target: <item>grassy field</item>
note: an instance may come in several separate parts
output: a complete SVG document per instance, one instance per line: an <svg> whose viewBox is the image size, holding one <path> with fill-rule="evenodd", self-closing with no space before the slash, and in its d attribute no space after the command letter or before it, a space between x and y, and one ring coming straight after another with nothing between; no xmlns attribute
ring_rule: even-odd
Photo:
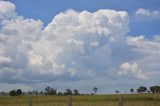
<svg viewBox="0 0 160 106"><path fill-rule="evenodd" d="M118 106L118 95L82 95L80 96L73 96L73 106ZM160 94L155 95L153 94L124 94L126 95L122 95L123 99L123 102L124 106L160 106ZM32 98L33 106L67 106L67 96L32 96ZM28 96L13 97L7 96L1 96L0 99L0 106L28 106Z"/></svg>

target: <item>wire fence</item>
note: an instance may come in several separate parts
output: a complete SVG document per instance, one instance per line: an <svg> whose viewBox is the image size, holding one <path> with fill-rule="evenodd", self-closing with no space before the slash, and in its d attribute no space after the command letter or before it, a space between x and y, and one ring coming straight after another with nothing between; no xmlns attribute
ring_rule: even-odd
<svg viewBox="0 0 160 106"><path fill-rule="evenodd" d="M73 106L72 103L72 95L69 95L68 97L67 106ZM121 95L119 95L118 102L118 106L123 106L123 100ZM33 105L32 100L32 96L30 95L28 99L28 106L33 106L32 103Z"/></svg>

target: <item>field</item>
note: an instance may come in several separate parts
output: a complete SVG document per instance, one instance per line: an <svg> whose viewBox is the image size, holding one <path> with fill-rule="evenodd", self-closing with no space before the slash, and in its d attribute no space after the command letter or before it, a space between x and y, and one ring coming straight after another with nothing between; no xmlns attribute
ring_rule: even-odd
<svg viewBox="0 0 160 106"><path fill-rule="evenodd" d="M118 106L118 95L81 95L79 96L72 96L72 106ZM122 95L123 99L123 106L160 106L160 96L158 93L157 95L153 94L124 94ZM67 106L67 102L68 98L67 96L32 96L32 98L33 106ZM0 106L28 106L28 102L29 98L28 96L12 97L8 96L0 96Z"/></svg>

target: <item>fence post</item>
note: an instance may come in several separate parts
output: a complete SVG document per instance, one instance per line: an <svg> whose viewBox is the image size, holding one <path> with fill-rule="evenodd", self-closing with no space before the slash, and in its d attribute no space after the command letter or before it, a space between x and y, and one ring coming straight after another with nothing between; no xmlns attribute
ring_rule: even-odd
<svg viewBox="0 0 160 106"><path fill-rule="evenodd" d="M119 95L119 106L123 106L123 102L122 97L123 96Z"/></svg>
<svg viewBox="0 0 160 106"><path fill-rule="evenodd" d="M70 94L68 97L68 106L72 106L72 96Z"/></svg>
<svg viewBox="0 0 160 106"><path fill-rule="evenodd" d="M28 106L32 106L32 95L30 95L28 99Z"/></svg>

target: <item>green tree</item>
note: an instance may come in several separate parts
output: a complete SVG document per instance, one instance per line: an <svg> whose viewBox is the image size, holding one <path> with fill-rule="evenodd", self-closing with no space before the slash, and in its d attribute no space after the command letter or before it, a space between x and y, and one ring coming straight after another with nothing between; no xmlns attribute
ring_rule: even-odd
<svg viewBox="0 0 160 106"><path fill-rule="evenodd" d="M156 85L155 86L151 86L150 89L151 92L154 93L160 93L160 86Z"/></svg>
<svg viewBox="0 0 160 106"><path fill-rule="evenodd" d="M134 89L132 88L131 87L130 91L133 95L134 92Z"/></svg>
<svg viewBox="0 0 160 106"><path fill-rule="evenodd" d="M17 89L16 93L18 97L19 96L22 94L22 90L21 89Z"/></svg>
<svg viewBox="0 0 160 106"><path fill-rule="evenodd" d="M147 89L145 86L140 86L139 88L143 94L144 93L148 90Z"/></svg>
<svg viewBox="0 0 160 106"><path fill-rule="evenodd" d="M57 90L53 88L50 88L49 95L56 95L57 94Z"/></svg>
<svg viewBox="0 0 160 106"><path fill-rule="evenodd" d="M78 89L74 89L73 91L75 95L78 95L79 93Z"/></svg>
<svg viewBox="0 0 160 106"><path fill-rule="evenodd" d="M62 96L63 94L63 93L59 91L57 94L58 96Z"/></svg>
<svg viewBox="0 0 160 106"><path fill-rule="evenodd" d="M17 92L16 94L16 90L11 90L9 93L10 96L16 96Z"/></svg>
<svg viewBox="0 0 160 106"><path fill-rule="evenodd" d="M9 93L10 96L18 96L22 95L22 90L20 89L16 89L18 90L11 90Z"/></svg>
<svg viewBox="0 0 160 106"><path fill-rule="evenodd" d="M48 87L45 88L45 94L48 95L56 95L57 94L57 90L48 86Z"/></svg>
<svg viewBox="0 0 160 106"><path fill-rule="evenodd" d="M40 94L43 95L45 93L42 91L40 91Z"/></svg>
<svg viewBox="0 0 160 106"><path fill-rule="evenodd" d="M72 91L70 89L66 89L66 95L72 95Z"/></svg>
<svg viewBox="0 0 160 106"><path fill-rule="evenodd" d="M144 86L140 86L137 90L138 93L145 93L147 90L148 89Z"/></svg>
<svg viewBox="0 0 160 106"><path fill-rule="evenodd" d="M50 87L48 85L45 89L45 94L48 95L49 95L50 89Z"/></svg>
<svg viewBox="0 0 160 106"><path fill-rule="evenodd" d="M118 94L119 94L119 90L114 91Z"/></svg>
<svg viewBox="0 0 160 106"><path fill-rule="evenodd" d="M98 89L99 88L95 87L93 89L94 94L97 94Z"/></svg>
<svg viewBox="0 0 160 106"><path fill-rule="evenodd" d="M141 93L141 91L138 87L137 92L137 93Z"/></svg>

